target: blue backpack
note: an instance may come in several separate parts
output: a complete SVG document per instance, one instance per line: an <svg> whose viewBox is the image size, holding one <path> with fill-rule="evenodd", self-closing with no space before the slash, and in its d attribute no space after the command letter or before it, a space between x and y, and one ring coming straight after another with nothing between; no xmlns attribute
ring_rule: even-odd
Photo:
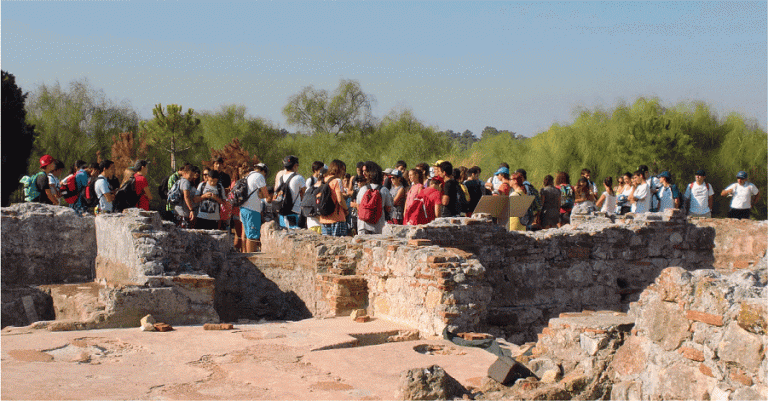
<svg viewBox="0 0 768 401"><path fill-rule="evenodd" d="M19 182L23 184L24 196L24 200L27 202L31 202L36 200L40 197L41 193L36 183L37 179L42 175L46 176L46 172L41 171L31 176L26 175L21 178Z"/></svg>

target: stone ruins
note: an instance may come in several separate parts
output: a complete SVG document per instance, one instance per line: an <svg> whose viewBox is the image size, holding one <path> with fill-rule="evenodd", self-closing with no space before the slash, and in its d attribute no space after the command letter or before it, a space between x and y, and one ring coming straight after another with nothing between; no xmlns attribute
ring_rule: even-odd
<svg viewBox="0 0 768 401"><path fill-rule="evenodd" d="M689 220L677 210L635 217L575 216L570 227L529 233L508 232L485 217L441 219L425 226L387 226L384 234L338 238L322 236L306 230L278 230L271 221L262 228L262 254L242 254L231 251L230 237L222 231L183 230L161 220L158 213L132 209L122 214L79 217L67 208L33 204L17 204L2 210L2 326L27 326L55 331L138 326L139 319L148 314L170 325L348 316L359 311L417 329L423 339L461 332L488 333L502 342L517 344L515 360L528 368L532 376L504 385L489 380L474 398L593 399L768 399L768 259L766 255L768 222L703 219Z"/></svg>

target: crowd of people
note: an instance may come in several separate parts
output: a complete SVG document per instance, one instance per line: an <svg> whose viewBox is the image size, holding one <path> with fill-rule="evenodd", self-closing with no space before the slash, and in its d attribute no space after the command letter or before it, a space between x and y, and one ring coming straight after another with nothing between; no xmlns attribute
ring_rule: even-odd
<svg viewBox="0 0 768 401"><path fill-rule="evenodd" d="M509 229L522 231L560 227L569 223L571 213L601 212L608 214L659 212L672 208L683 209L692 217L711 217L714 191L703 170L698 170L693 181L682 190L675 184L669 170L653 176L643 164L635 172L603 179L601 192L592 180L590 169L583 169L574 187L567 172L545 176L538 191L528 180L524 168L511 172L508 163L501 163L495 173L484 182L480 178L482 172L479 167L454 167L450 161L439 160L433 164L420 163L410 170L404 161L398 161L393 168L382 169L380 165L371 161L357 163L352 176L342 160L312 162L312 175L306 178L299 174L299 158L291 155L283 159L283 168L274 175L274 186L268 186L269 169L264 163L243 163L226 173L224 159L218 158L202 169L187 162L159 184L158 193L166 203L163 215L183 228L233 230L235 248L247 252L260 252L260 232L262 223L275 219L281 227L289 229L306 228L323 235L338 236L381 233L386 224L423 225L439 217L470 216L483 196L509 196L532 195L532 203L523 217L510 217ZM60 180L65 165L48 154L39 159L41 172L22 178L26 201L57 205L68 204L78 213L113 213L132 207L148 210L152 196L147 178L149 164L143 159L123 171L120 179L113 162L107 159L99 163L75 162L66 177ZM751 208L761 196L755 185L747 181L747 172L741 171L736 174L737 181L723 190L721 196L732 197L728 217L740 219L749 218Z"/></svg>

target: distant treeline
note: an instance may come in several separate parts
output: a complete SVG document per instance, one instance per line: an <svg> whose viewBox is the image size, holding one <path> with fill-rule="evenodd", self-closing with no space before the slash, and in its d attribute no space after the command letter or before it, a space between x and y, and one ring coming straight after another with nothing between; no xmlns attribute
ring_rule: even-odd
<svg viewBox="0 0 768 401"><path fill-rule="evenodd" d="M292 133L262 118L249 116L244 105L228 105L214 111L193 111L192 115L201 122L176 145L178 162L189 162L201 166L211 160L212 152L223 149L237 138L242 149L267 165L274 174L280 167L280 161L285 155L294 154L300 158L300 173L308 177L312 161L344 160L353 174L355 162L371 160L390 168L399 160L405 160L411 168L421 161L431 163L439 159L448 160L456 166L480 166L484 178L491 175L502 161L509 163L512 169L523 168L528 171L528 180L538 187L545 175L564 171L577 178L582 167L591 169L593 180L600 182L606 177L635 171L640 164L648 165L653 172L670 171L679 187L693 181L695 170L704 169L717 194L733 181L738 170L745 170L763 195L752 217L766 219L766 188L768 160L768 135L758 124L735 113L720 118L702 101L663 107L659 99L638 99L632 104L620 104L609 110L583 110L570 125L554 124L546 131L529 138L518 135L512 131L486 127L478 137L468 130L460 133L425 125L408 109L394 110L380 120L370 114L371 95L363 93L357 81L343 80L333 93L307 87L290 98L283 112L289 122L300 129ZM150 160L150 182L157 183L171 172L168 148L151 132L146 132L136 112L127 101L115 102L83 79L70 83L67 89L58 85L41 85L33 89L26 101L26 122L34 126L36 136L29 162L28 172L38 171L38 157L47 153L69 165L79 159L90 162L99 159L141 157ZM728 212L729 200L715 195L714 215L723 216ZM130 141L119 133L136 133ZM10 201L19 201L15 193Z"/></svg>

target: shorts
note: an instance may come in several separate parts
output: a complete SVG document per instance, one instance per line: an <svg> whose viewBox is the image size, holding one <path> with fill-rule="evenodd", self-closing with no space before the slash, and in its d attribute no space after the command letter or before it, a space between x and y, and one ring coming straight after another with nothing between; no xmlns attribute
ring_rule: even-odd
<svg viewBox="0 0 768 401"><path fill-rule="evenodd" d="M745 219L749 219L750 217L750 213L751 209L737 209L731 208L728 213L728 218Z"/></svg>
<svg viewBox="0 0 768 401"><path fill-rule="evenodd" d="M242 221L243 229L245 233L247 239L255 240L260 238L260 232L262 220L261 219L261 213L245 208L240 208L240 220Z"/></svg>
<svg viewBox="0 0 768 401"><path fill-rule="evenodd" d="M346 221L337 222L332 224L322 224L322 234L324 235L340 237L347 235L347 225Z"/></svg>
<svg viewBox="0 0 768 401"><path fill-rule="evenodd" d="M197 219L195 226L196 229L211 230L215 230L219 229L219 220Z"/></svg>

